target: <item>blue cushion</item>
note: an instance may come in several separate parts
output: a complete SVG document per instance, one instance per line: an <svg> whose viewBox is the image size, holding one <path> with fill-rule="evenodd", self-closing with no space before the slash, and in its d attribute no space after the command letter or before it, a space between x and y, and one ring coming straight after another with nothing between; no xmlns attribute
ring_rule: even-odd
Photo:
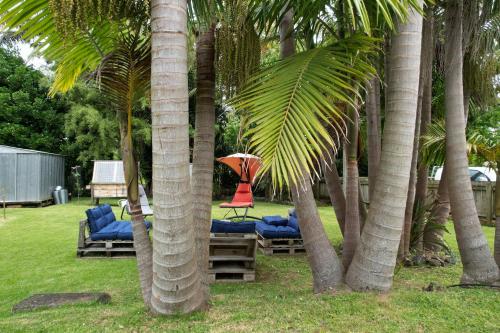
<svg viewBox="0 0 500 333"><path fill-rule="evenodd" d="M255 222L232 222L217 220L212 220L211 232L214 233L255 233Z"/></svg>
<svg viewBox="0 0 500 333"><path fill-rule="evenodd" d="M264 216L262 219L263 222L267 224L279 226L286 226L288 222L289 221L285 218L278 215L274 215L276 216Z"/></svg>
<svg viewBox="0 0 500 333"><path fill-rule="evenodd" d="M258 233L265 238L273 239L276 238L300 238L301 236L299 232L293 228L289 226L275 226L260 222L255 222L255 228Z"/></svg>
<svg viewBox="0 0 500 333"><path fill-rule="evenodd" d="M290 215L288 222L288 226L291 227L300 233L300 230L297 217L291 216Z"/></svg>
<svg viewBox="0 0 500 333"><path fill-rule="evenodd" d="M114 221L103 228L97 232L91 234L91 239L95 241L100 240L133 240L132 225L130 221ZM151 227L151 223L145 220L145 224L148 231Z"/></svg>

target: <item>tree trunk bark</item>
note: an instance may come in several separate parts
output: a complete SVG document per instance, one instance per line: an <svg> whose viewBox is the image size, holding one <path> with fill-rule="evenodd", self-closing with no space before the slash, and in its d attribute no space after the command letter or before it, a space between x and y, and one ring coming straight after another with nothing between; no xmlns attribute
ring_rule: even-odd
<svg viewBox="0 0 500 333"><path fill-rule="evenodd" d="M309 264L312 271L313 279L313 288L315 293L320 293L337 288L342 281L343 270L342 265L329 241L318 213L309 175L305 174L303 176L304 182L290 187L292 197L298 218L299 227L303 238ZM293 13L290 9L284 16L280 24L280 45L281 57L285 58L294 54L295 50L293 32Z"/></svg>
<svg viewBox="0 0 500 333"><path fill-rule="evenodd" d="M446 157L448 169L449 194L456 235L463 265L462 283L490 283L496 281L499 277L499 270L492 256L485 237L481 228L475 205L468 168L468 161L466 147L462 66L462 12L463 4L462 0L451 0L446 3L445 16L445 96L446 118Z"/></svg>
<svg viewBox="0 0 500 333"><path fill-rule="evenodd" d="M420 128L420 121L422 102L423 81L421 76L419 86L419 91L417 111L415 126L413 147L412 152L412 156L409 185L404 217L404 226L400 246L399 254L401 259L402 258L409 256L410 251L411 233L413 221L413 212L415 197L417 174L417 163L419 146Z"/></svg>
<svg viewBox="0 0 500 333"><path fill-rule="evenodd" d="M331 161L328 166L326 159L323 163L323 168L325 180L331 203L333 207L340 230L344 237L345 222L346 206L346 201L341 182L334 160ZM334 156L333 148L330 150L330 156Z"/></svg>
<svg viewBox="0 0 500 333"><path fill-rule="evenodd" d="M390 78L386 114L385 128L383 138L381 157L367 221L361 236L360 242L346 276L346 281L353 290L377 290L386 291L391 288L403 223L409 181L418 97L418 86L420 67L422 16L414 10L410 9L407 23L397 23L397 31L392 38Z"/></svg>
<svg viewBox="0 0 500 333"><path fill-rule="evenodd" d="M500 192L500 160L496 160L497 168L496 172L497 174L495 189L495 231L494 250L494 254L496 263L500 268Z"/></svg>
<svg viewBox="0 0 500 333"><path fill-rule="evenodd" d="M432 227L436 225L444 226L446 223L449 216L450 209L450 205L448 187L448 176L447 165L446 160L442 172L441 179L438 186L437 195L430 213L429 220L424 230L424 249L436 252L442 249L440 245L443 239L444 229Z"/></svg>
<svg viewBox="0 0 500 333"><path fill-rule="evenodd" d="M365 108L366 108L367 124L367 129L368 137L367 141L368 159L368 173L369 195L370 199L372 197L378 166L380 161L381 147L381 125L380 102L380 85L378 78L374 77L367 83L367 92Z"/></svg>
<svg viewBox="0 0 500 333"><path fill-rule="evenodd" d="M344 268L348 268L352 260L354 253L359 242L360 234L359 198L358 188L359 190L359 180L357 154L358 150L358 116L357 111L351 107L349 109L349 115L350 121L348 127L348 137L349 141L347 144L347 174L345 178L346 186L346 204L345 227L342 257L342 261Z"/></svg>
<svg viewBox="0 0 500 333"><path fill-rule="evenodd" d="M423 74L423 82L424 80L420 128L420 135L421 137L427 133L427 128L431 121L432 111L432 71L434 48L434 38L433 40L434 29L433 6L428 6L426 10L426 17L423 24L422 50L423 54L422 58L421 71ZM415 195L415 205L422 208L426 206L429 167L424 163L419 163L417 173L417 181ZM419 233L419 238L417 248L421 252L423 249L424 225L423 215L421 214L416 222L420 226ZM419 160L421 160L421 154L419 151Z"/></svg>
<svg viewBox="0 0 500 333"><path fill-rule="evenodd" d="M188 98L187 71L187 0L153 0L151 6L152 50L151 95L153 142L153 190L155 201L155 226L153 230L153 283L151 304L154 312L160 314L168 314L189 313L204 307L204 299L195 254L195 241L193 221L193 204L190 183L189 167Z"/></svg>
<svg viewBox="0 0 500 333"><path fill-rule="evenodd" d="M140 203L138 188L139 184L138 179L138 169L133 150L132 131L132 108L131 103L128 103L128 108L127 112L119 112L118 117L120 125L121 143L121 152L124 169L124 175L127 186L127 199L129 203L131 217L135 251L140 283L141 291L145 305L149 310L151 307L151 301L152 279L153 274L152 267L152 245L147 231L145 226Z"/></svg>
<svg viewBox="0 0 500 333"><path fill-rule="evenodd" d="M192 190L194 203L193 210L196 245L196 255L198 267L201 276L206 298L205 302L208 302L209 288L208 272L210 232L212 203L213 172L214 166L215 124L215 107L214 103L215 93L215 69L214 65L215 51L214 25L206 31L200 34L196 45L197 67L197 90L195 118L195 129L193 155L192 184Z"/></svg>

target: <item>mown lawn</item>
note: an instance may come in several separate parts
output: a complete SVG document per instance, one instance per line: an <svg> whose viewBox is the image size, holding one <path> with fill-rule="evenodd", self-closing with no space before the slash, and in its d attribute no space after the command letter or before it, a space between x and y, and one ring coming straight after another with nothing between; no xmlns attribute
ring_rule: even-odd
<svg viewBox="0 0 500 333"><path fill-rule="evenodd" d="M146 312L141 301L135 259L76 259L76 248L78 224L89 204L88 199L79 203L41 208L8 209L6 222L0 217L0 332L166 332L398 332L500 332L500 292L489 289L467 289L453 288L437 292L423 292L421 288L432 282L442 285L458 283L461 271L460 264L444 268L401 268L396 275L393 289L389 294L340 292L335 295L313 295L310 272L305 257L272 257L258 256L256 282L244 284L219 284L211 286L212 304L209 312L171 317L154 317ZM87 304L43 310L21 314L12 314L11 309L14 304L34 293L51 292L79 292L102 291L111 293L112 301L109 305ZM336 246L340 241L340 234L331 207L321 207L320 212L329 236ZM286 214L288 206L258 202L252 215ZM489 243L493 244L494 228L484 227ZM452 233L446 237L456 253L457 247ZM222 210L214 208L214 217L222 217Z"/></svg>

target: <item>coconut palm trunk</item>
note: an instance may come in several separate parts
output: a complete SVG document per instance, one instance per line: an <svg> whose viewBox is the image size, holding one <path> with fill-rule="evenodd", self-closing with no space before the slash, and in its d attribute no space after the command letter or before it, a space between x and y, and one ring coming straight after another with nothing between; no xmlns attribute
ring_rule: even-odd
<svg viewBox="0 0 500 333"><path fill-rule="evenodd" d="M153 134L153 191L155 199L155 226L153 232L153 282L151 303L153 312L160 314L188 313L205 306L195 253L195 241L193 221L193 203L191 191L189 171L189 144L187 62L187 0L152 0L151 7L152 46L151 85L152 126Z"/></svg>
<svg viewBox="0 0 500 333"><path fill-rule="evenodd" d="M345 178L346 184L346 204L345 227L342 257L343 267L348 268L351 262L360 238L360 225L359 202L359 180L357 155L358 151L358 138L359 116L354 108L351 107L349 113L350 122L348 128L348 137L349 141L347 145L347 173Z"/></svg>
<svg viewBox="0 0 500 333"><path fill-rule="evenodd" d="M338 174L334 159L330 160L323 161L323 171L326 185L328 193L329 193L330 201L333 207L340 230L344 237L345 220L346 208L346 201L342 186L341 180ZM330 156L334 156L334 152L333 149L330 149Z"/></svg>
<svg viewBox="0 0 500 333"><path fill-rule="evenodd" d="M425 227L423 237L423 245L424 249L432 251L440 251L444 232L443 228L436 228L435 225L444 226L448 220L450 209L450 202L448 188L448 180L447 163L445 162L442 172L441 178L438 187L436 199L434 201L433 207L430 213L429 220Z"/></svg>
<svg viewBox="0 0 500 333"><path fill-rule="evenodd" d="M378 166L380 161L381 147L381 124L380 101L380 84L377 78L372 78L367 85L367 91L365 109L366 107L367 126L368 140L367 138L368 161L368 171L369 197L372 197Z"/></svg>
<svg viewBox="0 0 500 333"><path fill-rule="evenodd" d="M418 100L418 88L420 65L422 16L413 9L409 9L408 22L396 24L397 31L392 37L390 57L390 68L385 127L383 138L381 157L374 189L367 220L352 262L347 272L346 281L350 287L356 290L378 290L385 291L391 288L403 223L410 173L415 125Z"/></svg>
<svg viewBox="0 0 500 333"><path fill-rule="evenodd" d="M299 184L294 185L289 188L291 192L298 219L300 229L313 277L313 288L315 293L319 293L334 289L341 283L343 271L342 265L335 252L327 236L319 216L310 179L308 174L303 174L303 181ZM281 57L284 58L293 55L295 51L295 46L293 34L293 11L288 11L284 16L280 24L280 49Z"/></svg>
<svg viewBox="0 0 500 333"><path fill-rule="evenodd" d="M494 250L494 254L496 263L500 268L500 192L500 160L496 160L497 168L496 172L497 174L495 189L495 216L496 214L495 223L495 231Z"/></svg>
<svg viewBox="0 0 500 333"><path fill-rule="evenodd" d="M124 169L124 175L127 186L127 199L129 204L131 216L135 250L140 283L141 291L145 305L150 308L153 270L152 269L152 245L147 231L145 226L139 199L138 186L138 171L137 162L134 157L132 135L132 111L130 103L128 112L118 112L118 117L120 125L121 143L121 152Z"/></svg>
<svg viewBox="0 0 500 333"><path fill-rule="evenodd" d="M451 0L446 3L445 16L445 96L446 118L446 156L448 171L448 188L455 231L463 265L462 283L488 283L493 282L499 278L499 270L492 256L485 237L481 228L474 200L468 169L468 161L466 148L462 67L463 63L462 48L462 20L463 0Z"/></svg>
<svg viewBox="0 0 500 333"><path fill-rule="evenodd" d="M427 134L427 128L431 121L432 109L432 71L434 48L434 29L433 6L428 6L426 10L426 16L423 24L422 49L422 57L421 72L423 75L423 93L421 113L420 132L420 136ZM417 181L415 193L415 205L421 207L425 206L427 198L427 191L429 167L424 163L419 163L417 171ZM423 250L423 238L425 226L422 214L416 222L420 227L419 234L419 238L417 246L418 250ZM419 155L419 162L421 159L421 149Z"/></svg>
<svg viewBox="0 0 500 333"><path fill-rule="evenodd" d="M214 25L198 37L196 48L197 64L197 92L193 157L192 182L192 189L194 204L193 209L196 243L196 256L199 270L205 289L208 295L208 269L212 198L215 134L215 108L214 104L215 90L215 69L214 65L215 47Z"/></svg>

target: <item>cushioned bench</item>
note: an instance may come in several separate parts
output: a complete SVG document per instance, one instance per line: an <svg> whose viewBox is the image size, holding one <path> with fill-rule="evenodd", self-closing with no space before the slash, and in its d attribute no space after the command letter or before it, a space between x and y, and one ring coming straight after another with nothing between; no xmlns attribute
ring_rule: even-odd
<svg viewBox="0 0 500 333"><path fill-rule="evenodd" d="M211 227L211 233L255 233L255 222L232 222L213 219Z"/></svg>
<svg viewBox="0 0 500 333"><path fill-rule="evenodd" d="M130 221L117 221L115 216L109 204L105 204L94 208L88 209L86 213L88 219L90 231L90 237L92 241L105 240L133 240L132 225ZM145 224L148 231L151 227L151 223L145 220Z"/></svg>
<svg viewBox="0 0 500 333"><path fill-rule="evenodd" d="M292 211L287 218L276 216L267 216L262 218L263 222L257 222L255 228L258 235L258 242L260 250L267 255L283 254L290 255L304 253L305 251L297 217L294 211ZM287 222L284 225L283 222Z"/></svg>
<svg viewBox="0 0 500 333"><path fill-rule="evenodd" d="M135 254L133 240L132 223L129 221L117 221L110 205L107 204L86 210L87 219L80 221L77 255L81 256L103 254L110 256L113 254L117 254L130 256ZM147 231L151 229L152 226L150 222L144 221Z"/></svg>

